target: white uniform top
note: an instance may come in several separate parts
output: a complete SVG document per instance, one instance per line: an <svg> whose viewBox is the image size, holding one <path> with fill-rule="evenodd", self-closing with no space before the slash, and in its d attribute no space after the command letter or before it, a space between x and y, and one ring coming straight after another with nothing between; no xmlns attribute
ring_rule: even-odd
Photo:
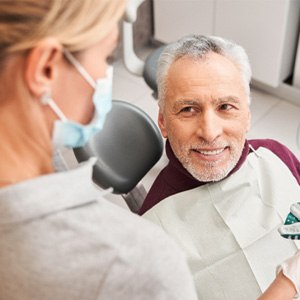
<svg viewBox="0 0 300 300"><path fill-rule="evenodd" d="M267 149L261 147L256 152L259 156L254 153L249 154L245 162L238 171L220 182L210 183L185 192L178 193L163 200L147 212L144 217L158 224L181 245L187 256L190 268L193 274L199 299L207 300L222 299L238 300L243 299L256 299L269 285L275 277L276 266L295 253L298 248L297 243L282 238L277 231L278 225L283 223L289 211L290 205L300 200L300 188L295 178L288 168L277 156Z"/></svg>
<svg viewBox="0 0 300 300"><path fill-rule="evenodd" d="M0 300L11 300L133 300L196 299L194 284L183 255L176 244L158 228L149 222L103 199L99 190L91 181L92 167L96 160L93 159L73 170L44 176L12 186L0 189Z"/></svg>

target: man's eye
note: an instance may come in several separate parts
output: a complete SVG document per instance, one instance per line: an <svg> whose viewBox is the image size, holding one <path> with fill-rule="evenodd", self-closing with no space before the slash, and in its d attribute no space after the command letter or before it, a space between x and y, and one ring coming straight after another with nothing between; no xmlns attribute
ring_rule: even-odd
<svg viewBox="0 0 300 300"><path fill-rule="evenodd" d="M227 111L233 108L233 106L229 104L224 104L220 105L219 109L222 110Z"/></svg>
<svg viewBox="0 0 300 300"><path fill-rule="evenodd" d="M181 109L180 112L183 113L189 113L194 111L195 110L191 107L185 107Z"/></svg>

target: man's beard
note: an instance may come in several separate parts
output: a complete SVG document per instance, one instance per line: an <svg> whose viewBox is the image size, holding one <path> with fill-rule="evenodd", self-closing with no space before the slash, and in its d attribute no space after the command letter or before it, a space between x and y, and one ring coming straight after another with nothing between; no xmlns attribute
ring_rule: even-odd
<svg viewBox="0 0 300 300"><path fill-rule="evenodd" d="M241 156L243 149L244 144L242 144L240 140L235 142L227 143L226 144L222 143L214 142L215 143L200 142L195 145L186 146L181 148L180 154L175 154L186 170L196 179L201 182L219 181L226 177L230 172L237 164ZM216 161L204 161L199 159L199 163L198 164L194 162L195 158L193 160L190 156L190 153L196 149L209 148L220 149L225 147L229 149L229 158L226 163L226 164L221 167L216 167L222 162L222 158Z"/></svg>

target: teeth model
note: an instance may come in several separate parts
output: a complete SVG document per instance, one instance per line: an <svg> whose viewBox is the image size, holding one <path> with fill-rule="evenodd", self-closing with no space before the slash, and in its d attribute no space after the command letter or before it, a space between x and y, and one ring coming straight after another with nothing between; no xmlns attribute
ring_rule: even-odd
<svg viewBox="0 0 300 300"><path fill-rule="evenodd" d="M289 213L285 221L284 226L280 227L279 229L279 233L280 233L282 237L289 239L297 240L299 239L300 240L300 220L292 213L293 211L291 208L292 212L290 213ZM292 208L297 209L299 208L299 203L293 205ZM295 224L295 223L299 223L299 224ZM299 225L299 226L295 226L295 225Z"/></svg>

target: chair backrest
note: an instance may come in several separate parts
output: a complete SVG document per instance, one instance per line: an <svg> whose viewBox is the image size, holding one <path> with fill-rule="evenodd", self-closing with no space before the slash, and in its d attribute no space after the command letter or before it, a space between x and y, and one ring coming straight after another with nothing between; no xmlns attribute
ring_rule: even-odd
<svg viewBox="0 0 300 300"><path fill-rule="evenodd" d="M163 149L163 141L159 130L151 118L143 111L137 107L127 102L114 100L112 108L108 115L105 123L103 129L90 140L86 146L74 149L74 154L79 162L84 161L92 156L96 156L98 160L95 166L93 176L94 182L103 188L112 187L115 194L125 194L131 191L154 165L160 159Z"/></svg>
<svg viewBox="0 0 300 300"><path fill-rule="evenodd" d="M143 71L143 77L148 86L153 90L153 95L154 93L155 98L157 98L157 80L156 82L157 64L158 60L166 45L163 45L153 51L146 59Z"/></svg>

